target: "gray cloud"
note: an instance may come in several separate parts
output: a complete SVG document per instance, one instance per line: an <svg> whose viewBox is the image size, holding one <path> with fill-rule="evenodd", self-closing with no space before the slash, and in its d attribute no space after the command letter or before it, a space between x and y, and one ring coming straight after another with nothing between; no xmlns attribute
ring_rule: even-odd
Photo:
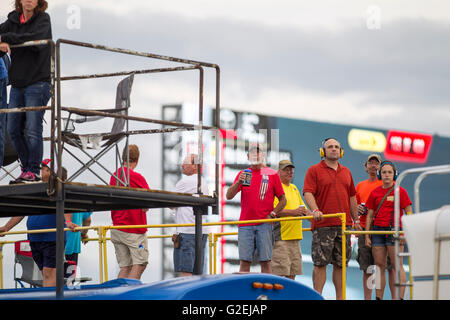
<svg viewBox="0 0 450 320"><path fill-rule="evenodd" d="M223 92L230 88L240 88L242 97L249 101L258 99L266 89L304 91L319 95L359 94L362 98L355 102L357 107L377 106L383 115L393 105L405 108L405 120L410 118L406 114L414 110L416 120L434 122L426 110L432 108L444 111L449 109L450 93L448 82L450 75L450 24L424 19L399 19L382 25L380 30L368 30L364 21L353 21L339 30L317 29L304 30L293 27L277 27L229 19L192 19L172 14L146 14L138 12L121 17L81 8L81 30L69 30L66 26L67 14L63 7L52 10L54 38L65 38L215 63L221 66ZM92 68L107 71L165 65L161 63L132 58L125 60L122 56L91 53L80 59L79 50L67 50L64 57L73 68L85 65L88 70ZM450 120L448 113L443 112L438 126L422 126L422 130L429 130L449 134L446 123ZM373 125L385 125L382 114ZM398 123L397 127L418 126L408 121L406 125Z"/></svg>

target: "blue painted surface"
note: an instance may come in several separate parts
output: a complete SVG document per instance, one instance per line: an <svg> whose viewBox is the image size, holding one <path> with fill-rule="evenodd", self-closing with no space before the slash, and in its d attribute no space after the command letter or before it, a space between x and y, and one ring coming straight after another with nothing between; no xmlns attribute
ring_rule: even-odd
<svg viewBox="0 0 450 320"><path fill-rule="evenodd" d="M71 300L255 300L262 297L272 300L323 300L322 296L310 288L296 281L274 275L264 274L227 274L223 275L215 275L184 277L171 279L148 284L144 284L137 280L127 279L117 279L97 285L83 285L78 289L65 287L64 299ZM0 300L48 300L55 299L55 287L51 288L13 289L0 290ZM283 285L283 289L279 290L273 289L256 289L252 287L253 282L257 282Z"/></svg>

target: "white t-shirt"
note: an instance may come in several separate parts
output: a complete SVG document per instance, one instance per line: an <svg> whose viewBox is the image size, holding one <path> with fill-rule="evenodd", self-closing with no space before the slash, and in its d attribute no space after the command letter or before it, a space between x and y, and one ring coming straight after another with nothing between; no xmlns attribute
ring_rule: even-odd
<svg viewBox="0 0 450 320"><path fill-rule="evenodd" d="M175 192L184 193L197 194L197 173L189 176L183 174L182 177L177 183L175 188ZM175 223L180 224L195 223L195 216L193 213L193 207L177 207L175 214ZM177 227L177 233L186 233L195 234L195 227ZM202 194L207 195L208 193L208 188L205 179L202 179L201 190L202 190ZM209 234L209 227L203 227L203 234ZM205 217L203 214L202 219L205 223Z"/></svg>

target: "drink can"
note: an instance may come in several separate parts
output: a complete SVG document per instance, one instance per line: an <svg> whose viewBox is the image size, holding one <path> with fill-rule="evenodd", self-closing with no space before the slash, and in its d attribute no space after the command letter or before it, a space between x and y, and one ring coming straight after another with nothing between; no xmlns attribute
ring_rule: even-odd
<svg viewBox="0 0 450 320"><path fill-rule="evenodd" d="M366 215L367 213L367 206L366 208L365 203L361 203L361 204L364 208L364 211L362 215Z"/></svg>
<svg viewBox="0 0 450 320"><path fill-rule="evenodd" d="M251 182L252 174L251 170L247 169L244 170L245 176L244 181L242 183L243 186L250 186Z"/></svg>

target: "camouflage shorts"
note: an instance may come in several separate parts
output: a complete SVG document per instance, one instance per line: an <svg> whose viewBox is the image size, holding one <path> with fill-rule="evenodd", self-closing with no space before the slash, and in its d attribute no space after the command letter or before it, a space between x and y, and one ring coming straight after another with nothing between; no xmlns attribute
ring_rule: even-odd
<svg viewBox="0 0 450 320"><path fill-rule="evenodd" d="M333 226L329 227L324 227L318 228L312 231L312 245L311 252L312 260L315 266L325 266L331 263L340 267L342 267L342 230L341 226ZM346 264L347 266L351 256L351 245L350 236L346 236Z"/></svg>

